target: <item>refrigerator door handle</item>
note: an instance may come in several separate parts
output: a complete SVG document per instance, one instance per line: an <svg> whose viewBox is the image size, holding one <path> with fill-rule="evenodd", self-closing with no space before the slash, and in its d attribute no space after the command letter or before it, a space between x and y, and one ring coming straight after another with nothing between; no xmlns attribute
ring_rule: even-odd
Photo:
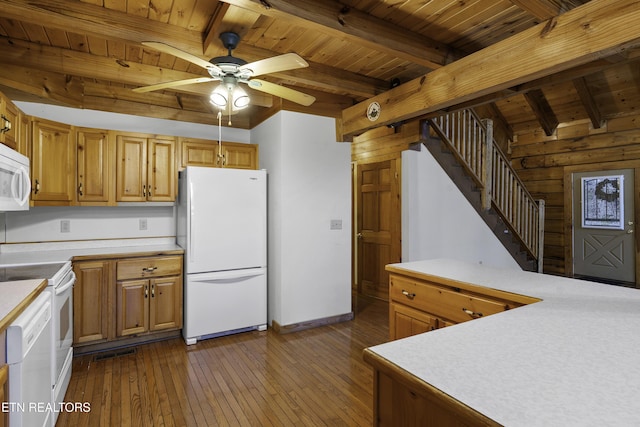
<svg viewBox="0 0 640 427"><path fill-rule="evenodd" d="M195 246L195 236L192 232L192 224L195 216L194 209L192 202L193 198L193 183L189 181L188 183L189 187L189 196L187 199L187 210L189 217L187 223L187 233L189 244L189 254L188 258L191 263L195 262L196 255Z"/></svg>
<svg viewBox="0 0 640 427"><path fill-rule="evenodd" d="M220 272L208 273L201 273L193 275L188 275L188 280L192 282L211 282L234 281L242 280L266 274L266 268L252 268L254 269L232 270Z"/></svg>

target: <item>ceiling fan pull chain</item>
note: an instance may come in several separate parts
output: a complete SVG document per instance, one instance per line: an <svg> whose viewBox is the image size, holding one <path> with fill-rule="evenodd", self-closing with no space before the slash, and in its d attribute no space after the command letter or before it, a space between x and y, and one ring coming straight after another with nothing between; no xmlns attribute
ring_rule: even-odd
<svg viewBox="0 0 640 427"><path fill-rule="evenodd" d="M222 150L221 135L221 128L222 112L220 111L219 110L217 115L218 121L218 144L217 163L223 167L226 165L226 160Z"/></svg>

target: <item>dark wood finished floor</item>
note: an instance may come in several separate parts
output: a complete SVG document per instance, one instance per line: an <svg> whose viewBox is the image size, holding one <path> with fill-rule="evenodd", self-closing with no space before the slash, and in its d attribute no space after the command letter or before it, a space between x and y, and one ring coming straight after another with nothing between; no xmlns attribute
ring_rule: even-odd
<svg viewBox="0 0 640 427"><path fill-rule="evenodd" d="M362 349L388 340L388 303L360 298L352 321L281 335L276 334L270 329L264 332L251 332L201 341L188 348L180 338L138 346L135 353L100 360L96 355L85 355L74 358L71 382L64 402L90 402L90 412L61 413L57 426L245 426L372 426L372 370L362 359Z"/></svg>

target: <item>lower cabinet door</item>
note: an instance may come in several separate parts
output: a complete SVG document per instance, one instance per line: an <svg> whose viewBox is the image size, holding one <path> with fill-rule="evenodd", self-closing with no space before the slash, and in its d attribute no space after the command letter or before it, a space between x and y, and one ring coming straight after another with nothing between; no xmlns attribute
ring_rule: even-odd
<svg viewBox="0 0 640 427"><path fill-rule="evenodd" d="M182 276L176 276L150 280L151 292L149 301L150 307L150 331L179 328L182 326Z"/></svg>
<svg viewBox="0 0 640 427"><path fill-rule="evenodd" d="M390 339L394 340L434 330L438 328L439 319L436 317L400 304L390 303Z"/></svg>
<svg viewBox="0 0 640 427"><path fill-rule="evenodd" d="M117 282L116 327L116 336L123 336L143 333L149 331L149 326L148 322L149 316L150 280L136 280Z"/></svg>
<svg viewBox="0 0 640 427"><path fill-rule="evenodd" d="M103 341L109 339L108 310L109 299L108 295L109 291L111 265L110 261L83 261L74 263L74 271L76 275L76 282L73 289L74 345Z"/></svg>

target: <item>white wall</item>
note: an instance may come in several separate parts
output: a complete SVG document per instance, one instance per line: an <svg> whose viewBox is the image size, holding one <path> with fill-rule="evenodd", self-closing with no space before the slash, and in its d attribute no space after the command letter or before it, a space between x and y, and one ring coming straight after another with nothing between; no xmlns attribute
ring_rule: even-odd
<svg viewBox="0 0 640 427"><path fill-rule="evenodd" d="M507 269L521 269L513 258L462 194L426 148L422 147L421 151L408 150L402 153L402 261L411 261L435 258L450 258Z"/></svg>
<svg viewBox="0 0 640 427"><path fill-rule="evenodd" d="M268 170L269 192L269 322L274 320L283 326L345 314L351 312L351 187L350 144L335 142L335 119L282 111L252 130L251 141L260 145L260 167ZM331 220L342 220L342 230L330 230Z"/></svg>
<svg viewBox="0 0 640 427"><path fill-rule="evenodd" d="M140 132L163 135L179 136L217 140L219 135L218 123L216 114L212 112L211 119L211 125L176 121L136 116L92 110L83 110L51 105L16 101L15 104L25 113L29 115L71 125L101 129ZM231 142L241 142L248 143L250 139L250 130L223 127L221 140Z"/></svg>
<svg viewBox="0 0 640 427"><path fill-rule="evenodd" d="M7 212L5 220L6 232L5 243L49 242L110 239L169 237L175 236L174 206L143 206L141 207L38 207L32 208L27 212ZM69 221L70 228L69 232L61 232L61 221ZM146 221L146 230L140 230L140 220Z"/></svg>

